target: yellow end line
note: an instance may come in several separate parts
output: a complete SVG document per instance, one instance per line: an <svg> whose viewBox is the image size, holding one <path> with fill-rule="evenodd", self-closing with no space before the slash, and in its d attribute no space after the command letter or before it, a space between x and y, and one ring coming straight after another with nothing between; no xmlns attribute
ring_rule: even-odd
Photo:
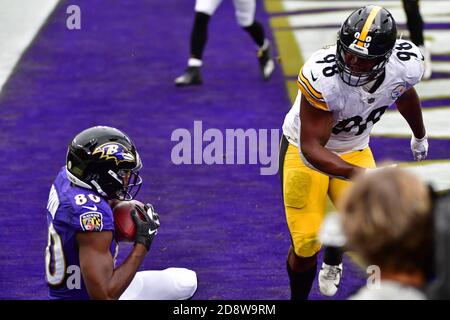
<svg viewBox="0 0 450 320"><path fill-rule="evenodd" d="M270 26L273 32L279 55L283 73L287 77L295 77L295 80L286 80L286 89L292 103L294 102L297 94L297 85L296 85L298 73L304 61L299 45L296 40L293 31L289 30L276 30L275 28L281 25L284 26L289 26L289 17L279 17L270 18ZM276 1L266 0L264 1L266 12L276 12L283 11L284 9L282 1Z"/></svg>

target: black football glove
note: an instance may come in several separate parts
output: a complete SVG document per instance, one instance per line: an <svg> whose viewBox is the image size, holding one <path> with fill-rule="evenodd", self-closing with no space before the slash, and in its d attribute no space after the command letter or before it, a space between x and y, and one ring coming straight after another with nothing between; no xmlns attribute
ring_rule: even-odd
<svg viewBox="0 0 450 320"><path fill-rule="evenodd" d="M159 216L154 210L153 206L150 204L146 204L143 209L139 206L135 206L135 209L132 210L131 215L136 225L136 230L135 243L140 243L144 245L148 251L153 240L157 233L157 231L160 226ZM137 210L141 213L144 218L145 219L141 219L138 215Z"/></svg>

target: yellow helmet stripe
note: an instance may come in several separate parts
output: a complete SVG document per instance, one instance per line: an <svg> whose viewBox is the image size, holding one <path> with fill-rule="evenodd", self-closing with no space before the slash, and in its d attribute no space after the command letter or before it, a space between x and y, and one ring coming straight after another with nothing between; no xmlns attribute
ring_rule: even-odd
<svg viewBox="0 0 450 320"><path fill-rule="evenodd" d="M374 6L369 14L369 15L363 27L360 35L358 39L357 45L363 48L365 40L372 24L378 12L383 8L379 6Z"/></svg>

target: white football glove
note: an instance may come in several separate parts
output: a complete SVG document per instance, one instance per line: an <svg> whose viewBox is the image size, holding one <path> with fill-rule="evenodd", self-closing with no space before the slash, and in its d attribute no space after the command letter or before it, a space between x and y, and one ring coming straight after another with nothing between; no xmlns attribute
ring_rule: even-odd
<svg viewBox="0 0 450 320"><path fill-rule="evenodd" d="M390 164L385 166L373 168L366 168L365 174L369 174L380 171L381 170L388 168L394 168L398 166L398 164L394 163L392 164Z"/></svg>
<svg viewBox="0 0 450 320"><path fill-rule="evenodd" d="M412 134L411 143L411 150L416 161L420 161L424 160L427 156L429 144L428 145L427 135L420 139L418 139L413 135Z"/></svg>
<svg viewBox="0 0 450 320"><path fill-rule="evenodd" d="M319 240L322 244L326 246L337 247L344 247L346 243L346 237L342 229L342 222L340 214L334 212L330 212L325 218L320 228L319 234L318 236Z"/></svg>

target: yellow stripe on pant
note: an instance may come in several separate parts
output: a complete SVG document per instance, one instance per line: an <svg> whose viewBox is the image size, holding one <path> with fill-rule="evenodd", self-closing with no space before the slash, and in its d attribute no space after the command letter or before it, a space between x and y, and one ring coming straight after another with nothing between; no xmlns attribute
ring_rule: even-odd
<svg viewBox="0 0 450 320"><path fill-rule="evenodd" d="M334 204L342 195L351 182L335 178L331 178L326 175L307 167L300 158L298 148L289 143L284 159L283 168L283 195L286 217L296 255L300 257L310 257L319 251L321 246L317 238L317 235L325 214L326 202L327 194ZM360 151L357 151L341 155L342 159L350 163L361 167L372 168L376 166L371 150L368 147Z"/></svg>

